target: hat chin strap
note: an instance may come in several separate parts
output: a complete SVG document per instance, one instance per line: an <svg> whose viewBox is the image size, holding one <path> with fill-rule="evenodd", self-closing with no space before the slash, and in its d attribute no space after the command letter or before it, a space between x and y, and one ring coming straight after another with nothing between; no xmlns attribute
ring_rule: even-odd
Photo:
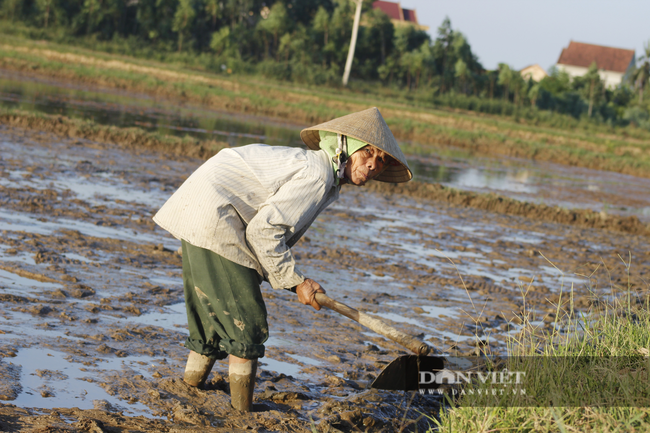
<svg viewBox="0 0 650 433"><path fill-rule="evenodd" d="M347 154L347 136L341 134L337 134L337 141L338 145L335 157L332 158L334 163L336 166L336 174L339 179L343 179L345 177L345 173L344 173L348 157Z"/></svg>

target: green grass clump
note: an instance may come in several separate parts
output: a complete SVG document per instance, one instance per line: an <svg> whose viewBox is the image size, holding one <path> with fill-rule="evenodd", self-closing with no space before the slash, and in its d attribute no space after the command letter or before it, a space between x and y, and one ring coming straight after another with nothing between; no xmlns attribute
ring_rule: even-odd
<svg viewBox="0 0 650 433"><path fill-rule="evenodd" d="M464 387L465 393L457 402L458 406L440 413L440 418L434 421L438 432L485 432L506 431L529 432L609 432L650 431L650 388L647 381L650 368L650 314L647 293L638 292L628 280L627 288L612 284L612 293L591 299L592 309L582 313L575 310L573 285L568 293L561 293L555 308L554 321L545 326L541 325L532 311L522 313L522 330L510 340L506 362L510 371L526 371L525 396L508 394L488 400L478 390L490 389L490 385L475 382ZM528 286L522 291L525 305ZM624 263L629 277L630 263Z"/></svg>

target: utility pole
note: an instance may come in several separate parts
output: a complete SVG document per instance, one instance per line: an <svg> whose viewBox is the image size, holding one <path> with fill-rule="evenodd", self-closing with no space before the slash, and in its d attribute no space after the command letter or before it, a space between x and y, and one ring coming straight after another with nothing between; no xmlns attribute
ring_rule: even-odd
<svg viewBox="0 0 650 433"><path fill-rule="evenodd" d="M359 24L360 20L362 4L363 0L352 0L356 2L356 8L353 27L350 46L347 59L343 77L342 82L344 86L347 86L354 55L356 44Z"/></svg>

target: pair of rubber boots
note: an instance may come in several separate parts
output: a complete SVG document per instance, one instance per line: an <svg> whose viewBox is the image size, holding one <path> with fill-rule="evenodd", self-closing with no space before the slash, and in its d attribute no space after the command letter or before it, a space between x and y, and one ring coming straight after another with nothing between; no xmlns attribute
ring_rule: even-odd
<svg viewBox="0 0 650 433"><path fill-rule="evenodd" d="M231 403L232 407L238 410L246 412L250 412L252 408L252 404L257 366L257 359L240 362L230 362L229 369ZM188 384L202 389L216 360L215 358L211 358L191 351L187 363L184 376L184 381Z"/></svg>

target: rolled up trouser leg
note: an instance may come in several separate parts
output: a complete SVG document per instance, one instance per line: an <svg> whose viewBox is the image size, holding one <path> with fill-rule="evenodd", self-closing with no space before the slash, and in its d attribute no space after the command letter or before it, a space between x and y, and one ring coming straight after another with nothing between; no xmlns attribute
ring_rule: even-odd
<svg viewBox="0 0 650 433"><path fill-rule="evenodd" d="M203 388L209 374L216 360L216 358L205 356L192 351L190 351L187 362L184 375L184 381L193 387Z"/></svg>
<svg viewBox="0 0 650 433"><path fill-rule="evenodd" d="M235 363L231 362L229 366L229 371L231 398L231 403L232 407L238 410L246 412L250 412L252 408L252 404L257 366L257 359L252 359L242 363Z"/></svg>
<svg viewBox="0 0 650 433"><path fill-rule="evenodd" d="M230 354L240 358L249 359L264 357L264 343L268 337L267 313L260 288L261 278L255 270L239 265L224 258L209 250L197 247L183 241L183 280L189 331L189 337L186 341L185 347L203 355L222 360Z"/></svg>

